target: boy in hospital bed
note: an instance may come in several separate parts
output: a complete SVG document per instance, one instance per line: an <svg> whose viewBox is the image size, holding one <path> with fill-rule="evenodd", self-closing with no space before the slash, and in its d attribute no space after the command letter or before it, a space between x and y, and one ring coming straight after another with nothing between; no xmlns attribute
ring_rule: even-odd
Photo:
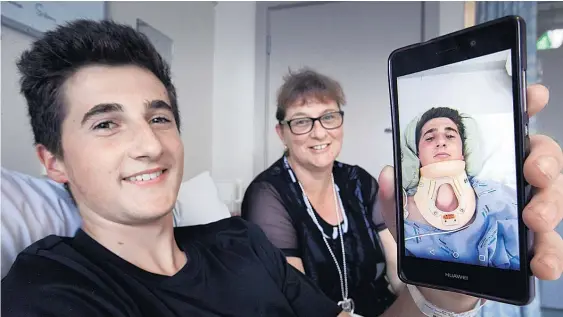
<svg viewBox="0 0 563 317"><path fill-rule="evenodd" d="M519 269L518 222L518 214L515 190L499 182L475 177L482 167L478 148L482 146L479 141L477 125L472 118L460 115L459 111L449 108L442 107L430 109L410 123L405 131L403 145L403 155L404 223L405 246L409 255L416 257L509 269Z"/></svg>

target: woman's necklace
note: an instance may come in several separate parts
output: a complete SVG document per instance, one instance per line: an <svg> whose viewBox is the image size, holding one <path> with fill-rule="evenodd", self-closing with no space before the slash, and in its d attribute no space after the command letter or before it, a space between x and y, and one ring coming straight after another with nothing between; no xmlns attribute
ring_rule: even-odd
<svg viewBox="0 0 563 317"><path fill-rule="evenodd" d="M348 287L345 250L344 245L343 233L339 211L342 203L335 184L333 174L331 174L332 185L334 193L335 210L337 218L339 235L342 249L343 267L342 271L333 251L328 242L315 214L314 213L312 207L303 187L299 181L298 183L303 193L303 197L309 213L313 216L313 220L321 232L324 241L333 259L339 274L341 292L343 300L336 303L346 312L353 313L355 307L352 299L348 297Z"/></svg>

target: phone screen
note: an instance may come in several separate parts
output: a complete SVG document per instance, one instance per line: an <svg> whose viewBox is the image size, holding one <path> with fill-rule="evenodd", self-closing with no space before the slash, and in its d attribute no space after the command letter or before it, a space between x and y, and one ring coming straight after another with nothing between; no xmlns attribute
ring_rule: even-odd
<svg viewBox="0 0 563 317"><path fill-rule="evenodd" d="M524 180L523 169L524 161L529 152L528 121L526 110L526 59L525 22L519 17L509 16L420 43L397 49L389 57L389 83L391 103L397 210L398 273L401 279L406 283L458 292L511 304L524 305L533 299L534 289L529 258L533 237L522 220L522 210L531 197L531 186Z"/></svg>
<svg viewBox="0 0 563 317"><path fill-rule="evenodd" d="M403 198L403 232L405 256L510 270L520 270L519 209L517 191L513 91L511 50L509 49L434 68L397 77L398 106L401 148L401 170Z"/></svg>

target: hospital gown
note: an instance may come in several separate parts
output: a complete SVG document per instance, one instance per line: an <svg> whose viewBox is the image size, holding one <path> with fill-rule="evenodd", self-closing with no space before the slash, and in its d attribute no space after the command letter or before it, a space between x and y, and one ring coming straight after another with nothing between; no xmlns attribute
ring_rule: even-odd
<svg viewBox="0 0 563 317"><path fill-rule="evenodd" d="M471 179L471 183L476 194L476 216L472 224L468 227L457 232L419 237L405 241L405 245L408 255L424 258L457 262L476 265L518 270L520 266L518 238L518 212L515 190L497 182ZM443 231L432 226L411 221L406 218L404 229L405 239L416 236Z"/></svg>

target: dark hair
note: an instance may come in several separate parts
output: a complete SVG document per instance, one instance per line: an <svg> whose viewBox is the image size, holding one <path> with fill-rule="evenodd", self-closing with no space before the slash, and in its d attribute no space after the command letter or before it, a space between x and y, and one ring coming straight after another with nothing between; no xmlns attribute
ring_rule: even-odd
<svg viewBox="0 0 563 317"><path fill-rule="evenodd" d="M180 121L175 88L171 81L169 67L145 35L128 26L110 21L96 21L79 19L45 33L42 38L34 42L31 49L24 51L17 62L17 66L22 76L20 81L22 93L26 99L35 143L44 145L51 153L60 158L64 156L61 141L61 127L66 115L67 105L64 104L64 85L67 79L83 67L91 65L105 65L112 66L135 65L150 71L161 81L167 90L176 123L180 130Z"/></svg>
<svg viewBox="0 0 563 317"><path fill-rule="evenodd" d="M285 117L287 107L296 103L301 105L311 100L317 100L321 102L328 102L332 101L336 102L339 108L345 104L345 96L341 86L336 80L308 68L303 68L296 72L289 71L288 75L284 76L284 83L279 89L277 97L277 103L276 120L283 121Z"/></svg>
<svg viewBox="0 0 563 317"><path fill-rule="evenodd" d="M434 107L425 112L421 117L417 124L415 132L416 148L418 154L418 146L421 136L422 129L425 124L429 121L436 118L447 118L453 121L456 126L457 126L460 137L462 141L462 147L464 150L465 140L465 127L463 123L463 118L457 110L451 108L445 107Z"/></svg>

